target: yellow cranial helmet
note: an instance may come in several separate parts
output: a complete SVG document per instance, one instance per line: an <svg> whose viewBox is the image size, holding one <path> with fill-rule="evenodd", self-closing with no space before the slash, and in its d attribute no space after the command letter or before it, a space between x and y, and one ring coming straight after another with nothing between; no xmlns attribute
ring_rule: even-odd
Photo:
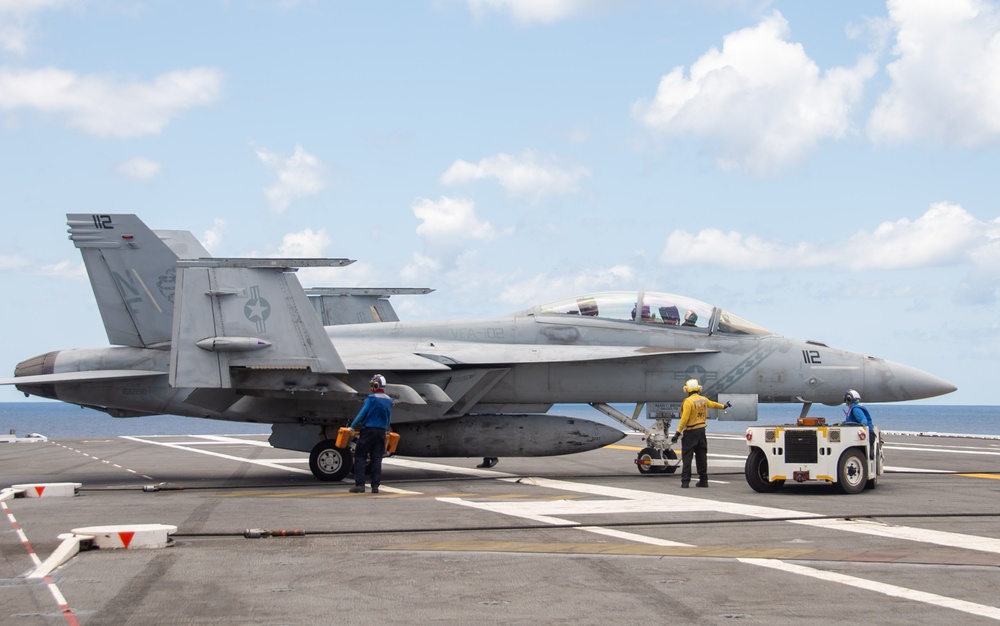
<svg viewBox="0 0 1000 626"><path fill-rule="evenodd" d="M684 391L688 393L697 392L702 390L702 386L698 380L693 378L686 381L686 383L684 387Z"/></svg>

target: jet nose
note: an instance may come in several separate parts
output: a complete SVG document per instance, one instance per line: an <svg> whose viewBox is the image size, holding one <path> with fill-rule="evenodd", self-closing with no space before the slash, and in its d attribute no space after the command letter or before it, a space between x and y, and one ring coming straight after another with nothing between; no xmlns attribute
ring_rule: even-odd
<svg viewBox="0 0 1000 626"><path fill-rule="evenodd" d="M862 393L863 400L875 402L893 402L928 398L943 395L957 390L956 386L938 377L918 369L906 365L872 357L868 357L865 362L865 389Z"/></svg>

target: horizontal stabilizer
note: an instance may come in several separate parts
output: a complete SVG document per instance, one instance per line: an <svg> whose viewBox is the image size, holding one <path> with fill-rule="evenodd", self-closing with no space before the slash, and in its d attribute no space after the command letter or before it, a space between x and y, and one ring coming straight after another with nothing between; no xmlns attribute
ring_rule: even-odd
<svg viewBox="0 0 1000 626"><path fill-rule="evenodd" d="M388 322L397 322L399 318L389 301L391 295L422 295L434 290L427 288L312 288L306 290L309 300L320 316L324 326L350 324Z"/></svg>
<svg viewBox="0 0 1000 626"><path fill-rule="evenodd" d="M103 380L118 380L158 376L165 376L168 372L148 370L94 370L92 371L83 371L23 376L5 379L0 379L0 385L43 384L85 382L91 382Z"/></svg>

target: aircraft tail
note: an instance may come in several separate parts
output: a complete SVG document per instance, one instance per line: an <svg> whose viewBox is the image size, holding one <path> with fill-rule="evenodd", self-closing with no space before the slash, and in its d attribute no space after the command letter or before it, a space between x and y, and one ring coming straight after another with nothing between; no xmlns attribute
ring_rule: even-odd
<svg viewBox="0 0 1000 626"><path fill-rule="evenodd" d="M343 259L286 259L218 258L177 261L177 300L171 344L170 386L225 389L246 388L269 390L354 391L334 377L347 371L293 272L296 267L341 266L353 262Z"/></svg>
<svg viewBox="0 0 1000 626"><path fill-rule="evenodd" d="M396 322L400 319L388 300L391 295L418 294L427 294L434 290L427 288L313 288L305 290L310 302L319 315L324 326L365 323Z"/></svg>
<svg viewBox="0 0 1000 626"><path fill-rule="evenodd" d="M185 231L162 231L158 234L150 229L134 214L68 214L69 237L81 252L110 343L133 347L166 348L171 340L174 296L176 281L176 263L179 258L197 258L211 256L191 234Z"/></svg>

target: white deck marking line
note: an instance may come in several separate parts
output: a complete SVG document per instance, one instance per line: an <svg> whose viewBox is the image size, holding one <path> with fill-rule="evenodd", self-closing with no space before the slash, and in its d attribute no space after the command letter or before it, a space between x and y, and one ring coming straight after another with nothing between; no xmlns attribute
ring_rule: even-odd
<svg viewBox="0 0 1000 626"><path fill-rule="evenodd" d="M0 502L0 506L6 515L10 523L15 530L26 551L37 569L42 564L42 560L38 556L26 535L21 528L14 515L5 502ZM68 623L74 626L78 625L76 618L60 590L49 574L43 579L46 586Z"/></svg>
<svg viewBox="0 0 1000 626"><path fill-rule="evenodd" d="M260 447L270 448L272 447L265 439L264 441L251 439L246 439L235 436L211 435L191 435L190 437L206 440L199 442L190 442L194 445L215 444L235 444L250 445Z"/></svg>
<svg viewBox="0 0 1000 626"><path fill-rule="evenodd" d="M739 558L739 562L770 568L798 575L803 575L822 580L841 584L879 593L885 595L934 605L1000 621L1000 608L975 603L869 580L834 572L820 570L778 560Z"/></svg>
<svg viewBox="0 0 1000 626"><path fill-rule="evenodd" d="M951 454L978 455L1000 456L1000 451L994 451L970 449L959 449L942 447L940 448L921 448L909 446L891 446L886 445L886 450L893 450L942 453Z"/></svg>
<svg viewBox="0 0 1000 626"><path fill-rule="evenodd" d="M975 603L838 573L818 569L774 559L759 559L739 558L735 560L742 563L784 571L850 586L894 597L920 602L971 614L1000 620L1000 608ZM516 507L497 506L493 503L466 501L460 498L437 498L441 501L506 514L537 522L559 525L576 523L571 521L538 513L518 513L513 511ZM576 529L653 545L684 547L691 544L667 541L633 533L626 533L596 526L581 526ZM831 528L856 532L869 532L843 526L852 522L845 520L817 520L798 522L825 526ZM523 483L560 489L554 483L562 482L535 478ZM899 538L926 541L927 536L903 536ZM529 507L534 504L536 510L551 502L543 503L518 503ZM825 525L831 521L840 522L840 525ZM695 499L681 496L671 496L687 500ZM613 490L616 488L601 488L597 491ZM904 529L908 531L918 531L921 529ZM964 536L970 539L984 539ZM553 507L543 507L549 511ZM573 491L586 491L581 488Z"/></svg>
<svg viewBox="0 0 1000 626"><path fill-rule="evenodd" d="M138 437L126 436L120 438L146 444L154 445L203 454L219 458L258 465L275 469L282 469L290 472L307 474L311 474L311 470L296 468L278 464L271 460L264 460L248 459L244 457L229 455L194 447L190 447L186 444L154 441Z"/></svg>
<svg viewBox="0 0 1000 626"><path fill-rule="evenodd" d="M956 473L952 470L938 470L919 468L912 468L896 466L884 466L884 470L901 473Z"/></svg>

